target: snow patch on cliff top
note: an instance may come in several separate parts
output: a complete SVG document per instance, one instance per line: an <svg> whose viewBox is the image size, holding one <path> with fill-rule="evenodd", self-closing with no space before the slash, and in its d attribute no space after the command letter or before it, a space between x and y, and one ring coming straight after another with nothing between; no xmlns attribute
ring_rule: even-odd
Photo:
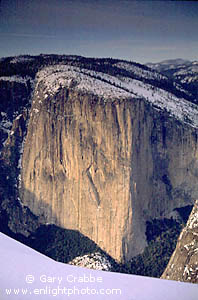
<svg viewBox="0 0 198 300"><path fill-rule="evenodd" d="M63 87L73 88L77 89L95 94L103 98L105 102L112 99L136 99L140 98L152 104L154 108L163 111L167 111L172 116L185 123L198 128L198 109L197 105L190 103L184 99L178 98L174 95L164 90L138 80L122 76L113 76L100 72L96 72L91 70L65 65L58 65L45 68L37 73L37 86L41 83L44 87L42 92L46 95L53 96Z"/></svg>
<svg viewBox="0 0 198 300"><path fill-rule="evenodd" d="M80 90L93 93L106 99L113 98L122 98L131 97L131 94L127 92L120 88L114 87L112 81L110 84L104 81L106 77L108 81L108 77L103 74L103 80L97 78L98 73L91 71L87 70L83 72L80 68L64 65L57 65L59 66L48 67L38 72L37 77L37 86L41 81L44 86L44 94L51 96L57 93L62 87L66 87L70 88L74 87ZM113 79L115 77L110 77Z"/></svg>
<svg viewBox="0 0 198 300"><path fill-rule="evenodd" d="M29 79L31 83L31 85L33 81L31 77L27 76L26 77L22 77L17 75L12 75L14 76L4 76L0 77L0 81L4 81L15 82L19 83L26 84Z"/></svg>
<svg viewBox="0 0 198 300"><path fill-rule="evenodd" d="M163 111L167 111L170 115L181 121L190 125L193 127L198 127L198 106L184 99L178 98L174 95L162 89L151 86L153 85L143 83L143 82L124 77L120 78L124 87L127 88L138 96L143 98L154 105L157 108Z"/></svg>

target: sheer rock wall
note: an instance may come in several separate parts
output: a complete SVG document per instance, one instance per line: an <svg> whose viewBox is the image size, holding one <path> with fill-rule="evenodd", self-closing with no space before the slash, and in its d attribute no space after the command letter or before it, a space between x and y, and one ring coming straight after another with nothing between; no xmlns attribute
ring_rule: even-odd
<svg viewBox="0 0 198 300"><path fill-rule="evenodd" d="M161 278L166 279L196 283L198 283L198 201L196 201L186 226L182 231L179 237L176 248Z"/></svg>
<svg viewBox="0 0 198 300"><path fill-rule="evenodd" d="M29 207L33 213L40 217L45 223L54 223L69 229L76 229L97 243L101 248L118 261L127 261L133 256L143 251L146 244L145 229L146 220L163 216L170 212L175 208L194 203L198 195L198 154L196 129L190 127L172 118L164 111L156 110L142 99L124 98L106 101L96 95L84 92L72 87L59 89L54 96L46 95L41 83L35 91L30 116L22 164L22 183L20 194L23 203Z"/></svg>

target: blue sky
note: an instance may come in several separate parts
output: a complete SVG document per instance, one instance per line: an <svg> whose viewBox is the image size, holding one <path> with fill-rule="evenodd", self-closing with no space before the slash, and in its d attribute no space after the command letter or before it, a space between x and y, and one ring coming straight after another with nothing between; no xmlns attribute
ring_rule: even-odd
<svg viewBox="0 0 198 300"><path fill-rule="evenodd" d="M110 57L127 59L142 63L149 62L156 62L164 59L181 58L192 60L198 60L198 37L197 33L198 23L198 3L195 1L153 1L111 0L0 0L0 57L24 54L56 53L59 54L73 54L96 57Z"/></svg>

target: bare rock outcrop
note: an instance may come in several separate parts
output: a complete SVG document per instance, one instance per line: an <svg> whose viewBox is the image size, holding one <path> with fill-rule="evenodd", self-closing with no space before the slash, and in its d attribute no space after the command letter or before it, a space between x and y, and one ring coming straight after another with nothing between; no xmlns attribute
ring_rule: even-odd
<svg viewBox="0 0 198 300"><path fill-rule="evenodd" d="M196 201L186 226L182 231L179 237L176 248L162 276L163 279L167 279L187 282L198 283L198 201Z"/></svg>
<svg viewBox="0 0 198 300"><path fill-rule="evenodd" d="M112 267L111 263L105 255L98 252L94 252L96 253L87 254L83 256L77 257L71 261L70 260L69 264L87 268L91 269L107 271L112 271L113 269L113 265Z"/></svg>

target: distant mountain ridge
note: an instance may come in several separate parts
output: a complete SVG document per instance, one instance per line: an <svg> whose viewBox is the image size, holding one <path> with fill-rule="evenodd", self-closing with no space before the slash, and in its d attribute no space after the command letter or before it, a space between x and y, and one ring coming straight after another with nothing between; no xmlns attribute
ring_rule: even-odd
<svg viewBox="0 0 198 300"><path fill-rule="evenodd" d="M162 71L166 69L167 68L175 68L179 66L183 66L190 65L192 63L191 61L180 58L176 58L178 59L174 59L164 60L160 62L154 63L146 63L147 66L157 70L158 71Z"/></svg>
<svg viewBox="0 0 198 300"><path fill-rule="evenodd" d="M194 98L193 102L197 104L198 104L198 61L191 61L180 59L177 59L173 60L167 60L157 63L147 63L146 65L151 68L161 73L171 79L177 82L177 84L181 84L182 86L193 94Z"/></svg>

